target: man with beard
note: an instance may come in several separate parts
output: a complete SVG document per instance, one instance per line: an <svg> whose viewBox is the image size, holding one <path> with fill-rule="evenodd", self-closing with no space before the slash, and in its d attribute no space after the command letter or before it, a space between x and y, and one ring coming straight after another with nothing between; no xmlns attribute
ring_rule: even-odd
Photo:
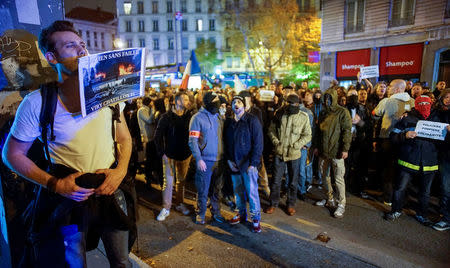
<svg viewBox="0 0 450 268"><path fill-rule="evenodd" d="M258 192L258 168L262 154L263 146L263 140L262 127L257 117L245 110L246 104L245 99L241 96L234 96L232 103L232 108L234 113L234 117L227 118L225 125L225 130L224 135L226 148L225 150L227 162L230 169L236 201L239 213L230 220L230 224L246 223L247 219L246 199L248 200L252 222L252 231L256 233L261 232L260 221L261 217L260 212L260 202Z"/></svg>
<svg viewBox="0 0 450 268"><path fill-rule="evenodd" d="M339 218L344 216L346 202L345 191L345 183L344 179L345 169L344 161L348 156L348 152L350 148L352 121L349 113L347 109L337 104L338 95L334 88L329 88L324 95L324 108L319 117L315 135L313 141L313 146L315 149L315 154L320 156L319 165L322 175L325 180L324 186L325 186L327 198L320 201L316 202L316 206L322 206L335 207L335 201L331 181L330 170L333 170L337 191L337 208L334 212L334 217Z"/></svg>
<svg viewBox="0 0 450 268"><path fill-rule="evenodd" d="M273 182L270 197L270 206L264 211L268 214L272 214L279 203L280 197L280 191L282 178L287 166L288 174L288 191L286 205L287 209L286 211L288 215L293 216L296 212L294 208L297 197L297 193L299 173L301 150L307 143L311 141L311 130L308 115L299 109L299 96L295 93L291 93L286 97L287 104L278 110L270 126L268 135L274 146L274 163Z"/></svg>
<svg viewBox="0 0 450 268"><path fill-rule="evenodd" d="M174 96L175 104L175 108L162 115L158 123L155 134L155 142L158 155L162 157L164 176L164 183L162 191L163 207L160 213L157 217L157 221L164 221L167 216L169 216L172 203L172 195L174 180L176 180L175 195L176 209L185 215L189 215L189 210L184 204L184 199L185 181L191 158L191 153L188 145L189 129L189 122L192 116L192 112L188 108L190 104L189 98L186 92L179 92Z"/></svg>
<svg viewBox="0 0 450 268"><path fill-rule="evenodd" d="M222 165L223 147L223 141L222 137L223 127L223 121L218 114L221 103L218 95L213 92L207 92L203 97L203 107L191 118L189 129L189 145L197 167L195 177L195 182L198 194L197 205L198 212L196 219L196 224L205 224L205 217L207 206L208 192L211 184L212 189L210 197L211 205L211 211L214 220L221 223L225 221L220 212L220 195L223 184L221 173L223 169Z"/></svg>
<svg viewBox="0 0 450 268"><path fill-rule="evenodd" d="M117 220L124 213L132 216L134 208L125 203L127 189L132 186L128 182L127 170L131 152L131 139L121 107L120 121L113 122L114 114L107 106L82 118L79 92L78 69L78 58L88 55L85 43L69 21L56 21L40 33L39 46L47 60L58 73L58 83L49 85L44 89L36 90L25 97L17 112L15 120L3 151L3 160L14 171L40 187L37 194L33 220L34 224L29 245L33 253L28 267L86 267L86 250L96 249L99 235L103 242L111 267L132 267L128 257L133 241L129 241L129 231L136 227L125 226ZM44 101L40 95L51 90L57 91L57 101L52 124L50 124L51 135L46 136L47 127L41 128L40 112ZM40 138L45 144L50 167L48 172L38 167L26 154L36 138ZM87 175L98 182L104 179L100 186L83 188L79 186L81 175ZM115 153L115 145L112 130L115 123L115 138L119 150ZM51 220L56 217L63 217L59 221Z"/></svg>

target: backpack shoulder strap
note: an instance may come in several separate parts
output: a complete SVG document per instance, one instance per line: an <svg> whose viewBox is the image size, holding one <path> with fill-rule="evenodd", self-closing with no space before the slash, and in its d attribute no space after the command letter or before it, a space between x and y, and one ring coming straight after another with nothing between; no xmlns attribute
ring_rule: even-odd
<svg viewBox="0 0 450 268"><path fill-rule="evenodd" d="M48 145L48 126L50 126L51 135L49 140L54 141L55 138L53 129L54 119L56 108L57 100L58 88L56 83L50 83L48 84L41 85L41 92L42 104L39 118L40 122L41 131L41 135L47 160L49 162L49 166L51 165L49 152Z"/></svg>
<svg viewBox="0 0 450 268"><path fill-rule="evenodd" d="M115 104L114 106L109 106L109 107L112 111L112 120L111 131L114 144L114 152L116 160L117 161L118 152L116 138L116 122L118 123L122 122L120 120L120 108L119 104Z"/></svg>

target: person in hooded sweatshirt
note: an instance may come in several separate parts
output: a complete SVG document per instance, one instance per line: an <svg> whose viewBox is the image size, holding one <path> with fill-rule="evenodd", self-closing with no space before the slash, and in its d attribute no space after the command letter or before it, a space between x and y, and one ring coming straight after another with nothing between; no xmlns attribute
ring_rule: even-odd
<svg viewBox="0 0 450 268"><path fill-rule="evenodd" d="M331 88L324 92L323 101L324 107L318 118L318 123L313 140L314 154L319 155L319 167L324 180L326 198L314 204L321 207L325 206L333 208L336 206L335 199L337 200L337 207L334 212L334 217L339 218L343 217L345 210L346 203L345 190L345 179L344 181L345 167L344 161L348 156L348 152L350 148L352 137L351 131L352 127L352 120L349 111L344 107L338 105L338 94L335 88ZM330 169L332 170L334 177L337 191L336 198L334 198L333 189L331 183Z"/></svg>
<svg viewBox="0 0 450 268"><path fill-rule="evenodd" d="M388 85L388 91L394 93L388 98L382 99L377 106L372 112L372 115L376 118L381 118L381 127L375 146L379 152L381 159L383 169L384 168L382 176L383 180L383 200L386 205L391 205L392 191L392 184L395 172L396 150L389 137L395 125L405 113L410 111L414 106L414 99L411 98L409 94L405 92L406 82L400 79L395 79Z"/></svg>
<svg viewBox="0 0 450 268"><path fill-rule="evenodd" d="M391 211L384 216L386 220L394 221L402 215L402 209L404 200L405 192L410 181L416 176L419 180L419 206L415 216L416 220L422 224L427 226L431 225L431 221L427 217L428 204L429 200L432 181L439 169L437 140L421 137L419 137L415 129L419 120L439 122L440 119L437 112L431 109L432 104L430 97L423 95L415 99L415 108L398 122L392 130L390 135L393 142L398 145L398 153L397 164L399 170L393 194Z"/></svg>
<svg viewBox="0 0 450 268"><path fill-rule="evenodd" d="M223 141L222 137L223 131L223 121L218 114L221 103L218 95L213 92L206 92L203 97L203 106L191 119L189 129L189 146L196 163L195 184L198 192L197 205L198 213L196 217L196 224L205 224L205 217L207 206L208 192L211 184L212 192L210 196L211 208L211 213L215 221L222 223L226 220L220 215L220 194L223 183L221 174L223 170L222 158L223 156Z"/></svg>

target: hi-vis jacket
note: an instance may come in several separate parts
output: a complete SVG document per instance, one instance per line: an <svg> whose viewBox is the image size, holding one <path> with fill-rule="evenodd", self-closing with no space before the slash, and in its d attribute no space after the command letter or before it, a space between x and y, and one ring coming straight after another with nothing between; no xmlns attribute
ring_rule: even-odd
<svg viewBox="0 0 450 268"><path fill-rule="evenodd" d="M436 140L420 137L416 137L413 139L406 139L406 132L410 131L414 131L417 123L420 120L439 122L438 114L433 110L428 118L424 120L419 112L414 109L409 114L400 120L393 129L390 136L391 140L396 144L398 144L398 156L399 154L398 163L399 167L411 172L419 172L421 169L424 172L435 172L439 170L438 161L438 148L439 142Z"/></svg>

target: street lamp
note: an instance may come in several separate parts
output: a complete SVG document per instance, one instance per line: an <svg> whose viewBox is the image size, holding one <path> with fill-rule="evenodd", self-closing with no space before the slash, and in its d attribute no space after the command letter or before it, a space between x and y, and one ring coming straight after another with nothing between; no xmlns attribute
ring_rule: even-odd
<svg viewBox="0 0 450 268"><path fill-rule="evenodd" d="M119 38L116 38L114 41L114 46L117 48L121 49L125 47L125 43Z"/></svg>

